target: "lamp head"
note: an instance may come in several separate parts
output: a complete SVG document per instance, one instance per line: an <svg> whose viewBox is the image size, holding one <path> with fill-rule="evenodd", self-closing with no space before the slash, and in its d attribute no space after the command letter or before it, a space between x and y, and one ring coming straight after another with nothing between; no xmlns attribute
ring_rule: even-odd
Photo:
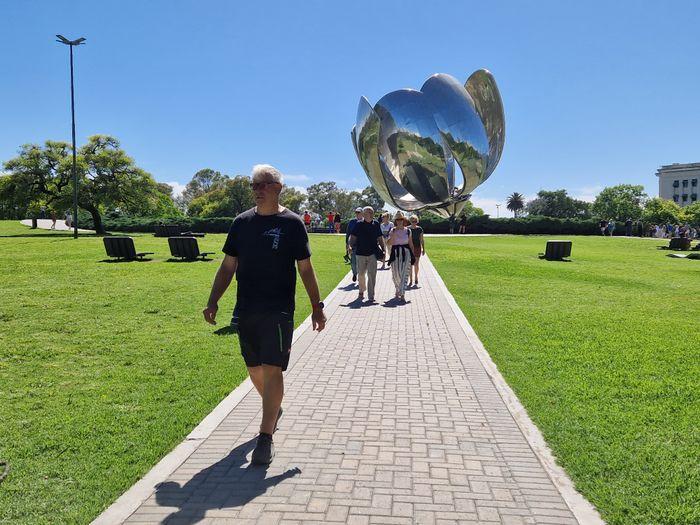
<svg viewBox="0 0 700 525"><path fill-rule="evenodd" d="M76 46L82 44L87 40L83 37L82 37L72 41L63 36L64 35L57 34L56 37L57 37L57 41L66 45Z"/></svg>

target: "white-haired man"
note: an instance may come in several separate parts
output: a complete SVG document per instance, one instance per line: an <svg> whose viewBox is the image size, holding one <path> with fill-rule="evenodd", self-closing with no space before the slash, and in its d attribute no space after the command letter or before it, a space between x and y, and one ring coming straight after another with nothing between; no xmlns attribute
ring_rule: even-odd
<svg viewBox="0 0 700 525"><path fill-rule="evenodd" d="M296 279L295 262L312 305L312 326L314 330L322 331L326 321L315 274L310 259L311 254L306 230L302 221L297 215L279 204L279 196L283 186L283 178L279 171L268 165L255 165L252 174L252 184L256 206L236 217L231 225L223 250L225 257L216 274L207 306L203 312L206 321L215 325L218 302L235 274L237 281L237 298L236 309L240 347L251 381L262 398L262 419L257 444L251 457L254 464L269 464L275 455L272 436L282 412L281 405L284 389L282 372L286 370L289 361L294 324L293 320Z"/></svg>
<svg viewBox="0 0 700 525"><path fill-rule="evenodd" d="M357 259L357 271L359 283L359 292L358 299L363 301L365 289L367 292L369 302L374 302L374 298L377 269L377 254L383 251L384 244L380 226L374 218L374 211L372 207L368 206L362 208L363 220L355 224L349 239L350 248Z"/></svg>

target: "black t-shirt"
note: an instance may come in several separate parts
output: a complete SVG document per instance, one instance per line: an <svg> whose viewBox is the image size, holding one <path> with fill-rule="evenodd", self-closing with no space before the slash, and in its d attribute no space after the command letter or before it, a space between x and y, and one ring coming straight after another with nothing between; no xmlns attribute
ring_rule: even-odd
<svg viewBox="0 0 700 525"><path fill-rule="evenodd" d="M236 277L238 283L237 290L237 309L242 313L273 311L293 311L295 304L296 271L295 261L309 258L311 254L306 230L302 221L297 215L287 209L275 215L258 215L253 208L236 216L231 226L223 249L224 253L238 258Z"/></svg>
<svg viewBox="0 0 700 525"><path fill-rule="evenodd" d="M382 236L381 229L378 222L373 220L370 224L363 220L357 222L354 226L351 233L357 237L355 249L356 255L365 256L376 254L378 244L377 242L377 238Z"/></svg>

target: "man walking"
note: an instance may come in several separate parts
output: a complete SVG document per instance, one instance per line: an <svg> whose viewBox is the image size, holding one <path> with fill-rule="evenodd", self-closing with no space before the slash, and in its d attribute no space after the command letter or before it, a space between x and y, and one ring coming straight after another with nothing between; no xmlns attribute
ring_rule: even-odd
<svg viewBox="0 0 700 525"><path fill-rule="evenodd" d="M373 219L374 215L373 207L367 206L362 211L364 220L355 224L352 231L349 244L352 252L357 258L357 268L359 284L359 292L358 299L363 300L365 289L367 292L369 302L374 302L374 297L377 268L377 258L376 254L383 251L383 239L379 223Z"/></svg>
<svg viewBox="0 0 700 525"><path fill-rule="evenodd" d="M284 389L282 372L286 370L289 361L294 323L293 319L296 282L295 262L312 305L312 326L314 330L323 331L326 322L317 282L310 258L311 254L304 224L298 216L279 204L279 196L283 186L282 174L271 165L255 165L252 174L252 184L256 206L236 217L231 225L223 250L225 255L214 280L207 306L203 311L205 321L215 324L219 300L228 287L235 274L237 282L237 299L236 310L241 351L251 380L262 399L262 419L257 444L252 455L252 463L266 465L274 458L273 434L282 411L281 405Z"/></svg>
<svg viewBox="0 0 700 525"><path fill-rule="evenodd" d="M350 236L355 226L358 222L362 222L363 218L363 209L359 207L355 209L355 218L351 219L348 223L346 231L346 252L350 252L350 261L352 273L352 281L356 283L358 270L357 267L357 261L355 252L351 250L350 244L349 242Z"/></svg>

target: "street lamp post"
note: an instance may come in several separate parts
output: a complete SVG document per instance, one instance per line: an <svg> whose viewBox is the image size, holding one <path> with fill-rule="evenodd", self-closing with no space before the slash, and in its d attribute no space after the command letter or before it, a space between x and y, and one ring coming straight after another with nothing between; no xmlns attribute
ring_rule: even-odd
<svg viewBox="0 0 700 525"><path fill-rule="evenodd" d="M78 227L77 223L78 209L78 186L76 162L75 120L74 101L74 85L73 62L73 46L77 46L83 44L86 39L82 37L72 41L59 34L56 36L59 42L69 46L70 50L70 64L71 86L71 105L72 127L72 165L73 187L73 218L74 238L78 238Z"/></svg>
<svg viewBox="0 0 700 525"><path fill-rule="evenodd" d="M495 205L497 209L497 218L499 218L499 216L500 208L501 204L497 204Z"/></svg>

